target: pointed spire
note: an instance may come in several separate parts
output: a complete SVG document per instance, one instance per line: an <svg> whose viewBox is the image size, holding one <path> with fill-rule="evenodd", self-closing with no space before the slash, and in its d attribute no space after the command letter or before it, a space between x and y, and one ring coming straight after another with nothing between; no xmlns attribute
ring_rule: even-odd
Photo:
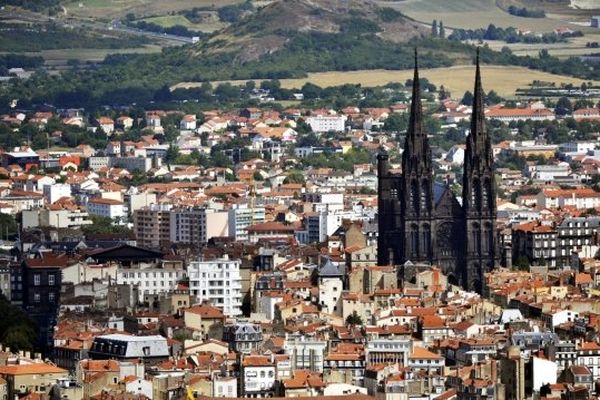
<svg viewBox="0 0 600 400"><path fill-rule="evenodd" d="M472 143L472 152L481 156L485 156L486 143L488 138L485 129L485 94L482 87L481 78L480 65L479 48L477 48L476 61L476 70L472 112L471 129L468 142Z"/></svg>
<svg viewBox="0 0 600 400"><path fill-rule="evenodd" d="M422 134L422 111L420 89L420 82L418 70L418 54L416 46L414 52L414 74L413 79L412 94L411 111L408 130L408 135L416 136Z"/></svg>

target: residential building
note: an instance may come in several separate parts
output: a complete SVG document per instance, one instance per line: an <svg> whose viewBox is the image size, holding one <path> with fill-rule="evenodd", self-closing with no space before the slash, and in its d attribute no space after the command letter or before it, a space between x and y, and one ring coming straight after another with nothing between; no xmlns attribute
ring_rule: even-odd
<svg viewBox="0 0 600 400"><path fill-rule="evenodd" d="M186 275L186 271L169 268L119 268L116 272L116 284L138 285L138 302L151 302L155 295L172 292L177 289L177 285Z"/></svg>
<svg viewBox="0 0 600 400"><path fill-rule="evenodd" d="M275 381L276 373L275 364L269 356L253 355L242 356L239 384L240 386L240 394L246 397L256 397L260 398L267 397L273 397L275 386Z"/></svg>
<svg viewBox="0 0 600 400"><path fill-rule="evenodd" d="M227 258L204 261L193 261L189 263L187 271L190 284L190 294L200 303L206 301L215 306L221 309L226 316L236 316L241 314L242 295L241 292L242 287L241 282L240 268L241 262L238 260L231 260Z"/></svg>
<svg viewBox="0 0 600 400"><path fill-rule="evenodd" d="M529 263L542 263L546 265L550 268L556 268L557 264L558 242L557 243L558 235L556 229L549 225L541 224L533 220L532 222L521 224L513 228L512 237L512 254L513 262L517 261L520 257L527 257Z"/></svg>
<svg viewBox="0 0 600 400"><path fill-rule="evenodd" d="M142 360L147 363L154 363L167 360L170 354L167 339L162 336L157 335L149 336L136 336L120 334L109 334L105 335L97 336L94 340L91 348L89 354L92 359L99 360L115 359L123 361L133 361Z"/></svg>
<svg viewBox="0 0 600 400"><path fill-rule="evenodd" d="M7 384L7 395L6 399L14 399L30 393L47 396L53 386L57 384L60 380L66 380L69 376L69 371L55 366L55 365L43 363L33 363L35 364L7 365L0 366L0 378L3 378Z"/></svg>
<svg viewBox="0 0 600 400"><path fill-rule="evenodd" d="M118 200L107 198L96 197L89 200L87 205L87 209L90 214L102 217L110 218L114 221L119 221L125 217L124 209L123 207L124 203Z"/></svg>
<svg viewBox="0 0 600 400"><path fill-rule="evenodd" d="M50 205L55 202L59 199L63 197L71 197L71 185L67 184L54 184L50 185L43 185L43 193L46 200Z"/></svg>
<svg viewBox="0 0 600 400"><path fill-rule="evenodd" d="M170 238L170 222L172 205L168 204L154 204L138 209L133 212L134 233L139 246L152 248L163 247L169 244Z"/></svg>
<svg viewBox="0 0 600 400"><path fill-rule="evenodd" d="M204 208L173 208L170 213L170 231L169 238L172 243L181 243L203 245L209 240L215 237L225 237L229 236L229 225L228 220L229 216L228 212Z"/></svg>
<svg viewBox="0 0 600 400"><path fill-rule="evenodd" d="M229 223L228 232L230 237L237 241L243 241L248 240L248 232L247 228L252 225L266 222L265 221L265 207L250 207L244 204L243 204L233 206L229 211L228 222Z"/></svg>
<svg viewBox="0 0 600 400"><path fill-rule="evenodd" d="M311 116L306 119L307 124L310 125L311 129L315 132L328 132L332 131L337 132L343 132L345 129L346 116L330 115L319 115L315 116Z"/></svg>
<svg viewBox="0 0 600 400"><path fill-rule="evenodd" d="M239 321L225 325L223 329L223 340L228 343L231 350L240 353L244 353L248 354L258 352L263 344L263 338L262 325L243 321Z"/></svg>

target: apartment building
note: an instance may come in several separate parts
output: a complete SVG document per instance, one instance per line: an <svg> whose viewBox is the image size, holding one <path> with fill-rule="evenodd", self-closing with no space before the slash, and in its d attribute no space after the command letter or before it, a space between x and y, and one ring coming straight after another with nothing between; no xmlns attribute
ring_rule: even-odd
<svg viewBox="0 0 600 400"><path fill-rule="evenodd" d="M122 218L125 216L124 211L123 202L118 200L106 198L99 198L93 198L88 201L87 208L88 212L93 215L110 218L114 220Z"/></svg>
<svg viewBox="0 0 600 400"><path fill-rule="evenodd" d="M536 264L541 263L546 265L550 268L555 268L557 265L557 254L558 250L557 241L558 236L555 228L549 225L540 224L535 221L521 224L513 228L512 237L512 244L513 260L515 261L522 256L526 256L531 264Z"/></svg>
<svg viewBox="0 0 600 400"><path fill-rule="evenodd" d="M188 274L190 286L190 293L197 303L207 301L213 305L221 309L226 316L236 316L241 315L242 295L241 296L242 281L240 270L241 261L237 260L231 260L227 257L224 258L206 261L192 261L188 266Z"/></svg>
<svg viewBox="0 0 600 400"><path fill-rule="evenodd" d="M153 204L134 211L133 215L134 225L134 230L139 245L149 247L165 246L169 243L180 243L204 245L210 238L228 236L229 229L227 212L210 209L187 207L189 208L175 208L171 205L161 205Z"/></svg>
<svg viewBox="0 0 600 400"><path fill-rule="evenodd" d="M237 241L244 241L249 239L247 228L251 225L263 223L265 222L265 207L256 207L252 208L245 204L240 204L233 207L229 210L228 224L229 223L228 232L230 237Z"/></svg>
<svg viewBox="0 0 600 400"><path fill-rule="evenodd" d="M175 209L171 210L170 225L170 241L174 243L200 244L204 244L210 239L214 237L224 237L228 236L229 229L228 222L228 213L223 211L217 211L212 209L196 208L183 208L181 209Z"/></svg>
<svg viewBox="0 0 600 400"><path fill-rule="evenodd" d="M170 222L172 205L168 204L154 204L147 207L143 207L134 211L133 215L134 231L138 245L144 247L150 247L152 248L166 246L170 240Z"/></svg>
<svg viewBox="0 0 600 400"><path fill-rule="evenodd" d="M171 292L176 290L178 282L182 280L187 273L183 270L160 268L119 268L116 273L116 278L117 284L134 285L138 285L138 302L148 301L156 295Z"/></svg>
<svg viewBox="0 0 600 400"><path fill-rule="evenodd" d="M565 218L557 227L559 252L557 261L557 265L561 267L570 266L572 261L572 255L575 253L584 258L593 258L598 248L598 232L600 228L600 217L578 217L576 218Z"/></svg>

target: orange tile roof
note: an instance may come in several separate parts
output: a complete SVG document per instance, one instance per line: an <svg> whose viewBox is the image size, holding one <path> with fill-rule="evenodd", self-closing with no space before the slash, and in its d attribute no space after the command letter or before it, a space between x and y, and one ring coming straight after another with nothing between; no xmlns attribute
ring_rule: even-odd
<svg viewBox="0 0 600 400"><path fill-rule="evenodd" d="M409 357L409 358L416 359L441 359L444 358L440 355L432 352L424 348L415 346L412 353Z"/></svg>
<svg viewBox="0 0 600 400"><path fill-rule="evenodd" d="M24 365L18 365L0 366L0 375L20 375L43 374L56 374L63 373L67 375L68 371L53 365L47 364L28 364Z"/></svg>

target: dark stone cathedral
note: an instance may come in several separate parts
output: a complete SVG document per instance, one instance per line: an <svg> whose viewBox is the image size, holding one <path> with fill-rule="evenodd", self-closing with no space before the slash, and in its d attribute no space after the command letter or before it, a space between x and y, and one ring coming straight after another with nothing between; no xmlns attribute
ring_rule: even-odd
<svg viewBox="0 0 600 400"><path fill-rule="evenodd" d="M478 54L477 58L474 97L470 132L467 138L464 162L462 206L446 184L435 181L431 151L423 121L417 60L415 52L415 66L409 123L402 158L402 174L390 174L388 156L385 152L378 155L378 265L435 264L448 276L449 282L481 293L484 280L483 274L498 265L500 257L496 234L496 199L494 183L493 158L491 141L485 126L484 105L484 93L482 89Z"/></svg>

